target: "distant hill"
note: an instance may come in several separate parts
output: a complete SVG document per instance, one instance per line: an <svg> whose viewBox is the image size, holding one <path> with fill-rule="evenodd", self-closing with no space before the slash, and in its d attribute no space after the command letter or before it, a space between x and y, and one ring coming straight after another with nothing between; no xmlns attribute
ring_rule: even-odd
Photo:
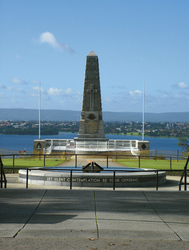
<svg viewBox="0 0 189 250"><path fill-rule="evenodd" d="M13 120L11 121L20 120L38 120L39 115L38 114L38 110L36 109L0 109L0 120ZM41 110L41 121L79 121L81 112L80 111L64 110ZM145 121L150 122L189 122L189 112L171 112L167 113L145 113ZM123 121L127 122L131 121L138 122L136 121L142 122L142 113L138 112L103 112L103 120L106 121Z"/></svg>

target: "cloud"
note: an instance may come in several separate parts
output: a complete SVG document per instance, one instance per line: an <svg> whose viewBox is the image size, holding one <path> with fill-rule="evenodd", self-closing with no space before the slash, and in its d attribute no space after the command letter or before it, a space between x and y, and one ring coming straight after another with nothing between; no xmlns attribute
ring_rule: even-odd
<svg viewBox="0 0 189 250"><path fill-rule="evenodd" d="M56 40L56 39L52 33L48 32L45 32L40 35L40 40L39 38L40 43L47 43L56 48L59 48L60 46L60 45Z"/></svg>
<svg viewBox="0 0 189 250"><path fill-rule="evenodd" d="M63 92L68 95L69 95L73 93L72 89L70 88L69 88Z"/></svg>
<svg viewBox="0 0 189 250"><path fill-rule="evenodd" d="M47 91L49 95L56 96L61 95L63 93L63 89L60 89L51 87L51 89L50 87L48 91Z"/></svg>
<svg viewBox="0 0 189 250"><path fill-rule="evenodd" d="M12 86L8 86L7 89L8 91L14 93L12 94L16 94L16 92L25 94L27 92L23 89L18 87Z"/></svg>
<svg viewBox="0 0 189 250"><path fill-rule="evenodd" d="M165 112L188 112L188 108L187 103L189 103L189 96L187 92L188 91L178 91L175 93L163 91L159 90L158 92L148 93L146 93L145 102L145 112L152 112L156 113ZM128 112L142 112L143 106L143 101L142 94L141 96L142 91L131 91L132 93L128 92L128 94L123 92L118 94L119 93L112 94L107 97L103 97L102 101L103 111Z"/></svg>
<svg viewBox="0 0 189 250"><path fill-rule="evenodd" d="M80 91L74 91L70 88L69 88L65 90L51 87L47 92L50 96L62 96L60 95L64 96L62 95L67 96L80 95Z"/></svg>
<svg viewBox="0 0 189 250"><path fill-rule="evenodd" d="M37 93L38 96L39 92L39 87L37 86L35 87L33 87L32 90L36 93ZM45 92L44 88L41 87L40 90L40 92L44 94ZM37 94L32 94L35 95Z"/></svg>
<svg viewBox="0 0 189 250"><path fill-rule="evenodd" d="M39 40L40 43L43 44L41 43L46 43L50 45L54 48L58 49L65 50L70 53L71 53L75 52L66 44L62 44L58 42L53 34L49 32L45 32L41 34Z"/></svg>
<svg viewBox="0 0 189 250"><path fill-rule="evenodd" d="M141 95L142 93L142 91L140 90L134 90L136 91L131 91L128 93L132 96L137 95Z"/></svg>
<svg viewBox="0 0 189 250"><path fill-rule="evenodd" d="M27 85L29 83L16 77L13 77L11 80L12 83L23 85Z"/></svg>
<svg viewBox="0 0 189 250"><path fill-rule="evenodd" d="M183 82L179 82L179 83L172 85L172 87L182 89L189 89L189 85Z"/></svg>

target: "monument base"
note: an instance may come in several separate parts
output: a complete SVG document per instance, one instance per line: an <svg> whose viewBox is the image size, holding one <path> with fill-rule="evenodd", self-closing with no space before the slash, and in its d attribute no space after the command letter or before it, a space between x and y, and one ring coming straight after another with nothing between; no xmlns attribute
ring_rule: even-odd
<svg viewBox="0 0 189 250"><path fill-rule="evenodd" d="M74 140L75 142L80 141L80 142L83 141L94 142L92 141L96 142L98 141L101 142L107 142L110 140L107 138L81 138L75 137Z"/></svg>
<svg viewBox="0 0 189 250"><path fill-rule="evenodd" d="M28 178L28 183L38 185L50 185L57 186L70 187L70 171L72 168L72 186L81 188L82 187L108 188L113 188L114 178L114 170L116 171L115 180L115 184L116 188L133 187L156 187L157 181L157 175L155 170L150 171L143 169L129 169L122 167L120 172L118 167L113 168L109 167L104 171L99 172L101 173L84 173L81 171L75 171L77 170L74 166L69 168L65 171L57 170L53 171L53 166L49 168L44 168L40 170L35 170L29 171ZM166 172L161 170L158 174L158 185L166 184ZM26 183L27 171L22 169L23 170L19 170L19 181Z"/></svg>
<svg viewBox="0 0 189 250"><path fill-rule="evenodd" d="M38 139L39 140L34 140L33 143L33 151L39 153L45 153L46 145L46 140L42 140Z"/></svg>
<svg viewBox="0 0 189 250"><path fill-rule="evenodd" d="M76 137L78 138L74 138L75 144L75 153L78 154L94 154L98 153L107 152L108 151L108 147L109 139L107 138L80 138Z"/></svg>
<svg viewBox="0 0 189 250"><path fill-rule="evenodd" d="M106 138L94 138L92 139L88 138L84 139L78 138L72 139L56 139L34 140L34 146L33 148L34 152L49 154L54 153L61 153L61 152L86 155L93 154L103 154L107 153L116 154L117 155L119 151L121 156L124 151L128 155L138 156L142 153L144 155L149 154L150 146L149 141L129 140L113 140Z"/></svg>

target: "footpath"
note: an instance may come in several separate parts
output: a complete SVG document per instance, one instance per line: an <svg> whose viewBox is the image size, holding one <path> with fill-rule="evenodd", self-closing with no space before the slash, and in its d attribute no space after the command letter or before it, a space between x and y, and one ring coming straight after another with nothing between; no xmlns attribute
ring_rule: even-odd
<svg viewBox="0 0 189 250"><path fill-rule="evenodd" d="M26 189L25 183L18 183L18 174L7 174L8 184L6 189L0 189L0 249L4 250L21 249L67 249L136 249L148 249L152 250L157 249L189 249L189 191L178 191L178 177L168 177L168 182L157 191L153 188L128 188L114 190L110 189L85 188L68 190L68 188L48 186L42 186L29 184L29 189Z"/></svg>

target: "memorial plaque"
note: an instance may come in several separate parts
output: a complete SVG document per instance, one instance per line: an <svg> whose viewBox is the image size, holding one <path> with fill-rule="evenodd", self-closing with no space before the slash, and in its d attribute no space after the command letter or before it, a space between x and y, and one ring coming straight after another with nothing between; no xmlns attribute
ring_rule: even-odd
<svg viewBox="0 0 189 250"><path fill-rule="evenodd" d="M86 121L85 126L87 127L85 129L86 133L93 133L91 134L96 133L98 132L98 123L94 121Z"/></svg>

